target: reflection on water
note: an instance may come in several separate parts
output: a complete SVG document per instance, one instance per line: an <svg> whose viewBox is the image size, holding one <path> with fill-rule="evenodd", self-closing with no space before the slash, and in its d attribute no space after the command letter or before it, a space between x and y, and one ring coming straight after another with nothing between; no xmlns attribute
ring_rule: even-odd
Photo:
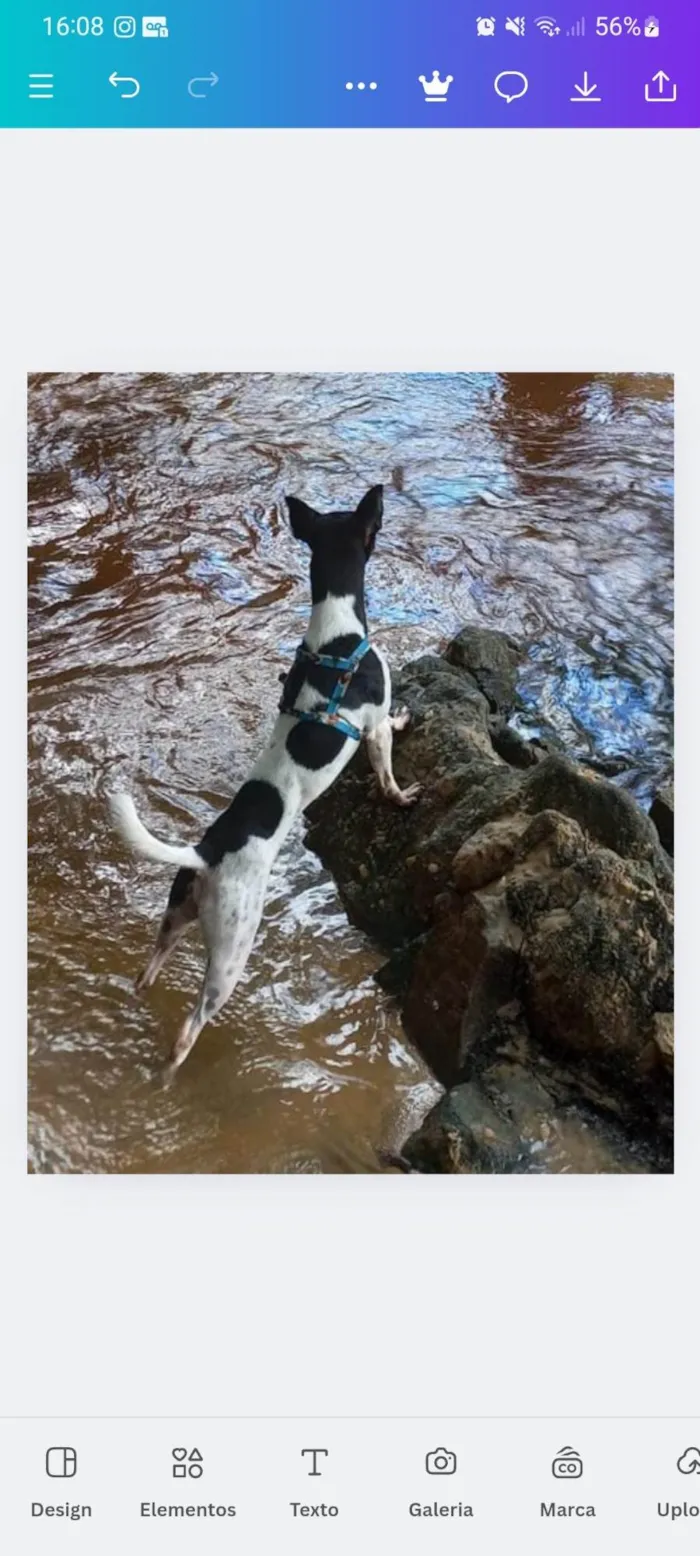
<svg viewBox="0 0 700 1556"><path fill-rule="evenodd" d="M31 1163L37 1171L371 1171L374 1145L394 1145L426 1109L436 1087L406 1043L396 1013L370 977L380 957L345 920L331 883L294 832L277 863L264 925L243 983L217 1024L206 1031L173 1088L161 1089L152 1075L199 983L203 957L195 933L145 1003L131 993L168 892L168 872L128 858L106 829L103 792L124 782L162 829L194 838L241 781L276 713L277 675L301 636L307 612L306 556L287 532L281 495L292 490L322 508L354 502L375 480L387 483L385 526L368 574L371 629L396 664L436 645L467 621L503 628L529 646L521 681L521 727L554 729L577 754L619 759L625 781L644 799L670 764L672 707L672 381L659 376L464 375L198 376L41 375L30 383L30 987Z"/></svg>

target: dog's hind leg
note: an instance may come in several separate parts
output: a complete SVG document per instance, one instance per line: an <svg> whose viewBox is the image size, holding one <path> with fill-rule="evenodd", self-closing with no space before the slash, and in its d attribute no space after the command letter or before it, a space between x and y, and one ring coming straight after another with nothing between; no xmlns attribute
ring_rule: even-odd
<svg viewBox="0 0 700 1556"><path fill-rule="evenodd" d="M220 1012L230 997L243 972L251 950L255 931L246 939L231 946L223 957L220 952L208 962L200 997L194 1009L185 1020L174 1045L168 1067L169 1072L174 1072L187 1058L204 1026Z"/></svg>
<svg viewBox="0 0 700 1556"><path fill-rule="evenodd" d="M197 878L194 871L182 869L177 874L173 883L165 913L162 919L152 957L135 984L136 991L141 992L152 986L167 959L188 928L196 919L198 914L197 891Z"/></svg>
<svg viewBox="0 0 700 1556"><path fill-rule="evenodd" d="M415 783L403 791L397 783L392 768L392 727L403 728L403 723L393 726L391 718L387 717L382 720L372 732L367 735L367 745L369 760L377 776L381 792L385 798L401 806L409 806L417 800L421 791L421 785Z"/></svg>
<svg viewBox="0 0 700 1556"><path fill-rule="evenodd" d="M232 892L220 883L217 892L209 897L205 904L200 903L200 926L208 945L209 958L199 999L194 1009L185 1020L172 1050L168 1070L173 1073L186 1059L204 1026L222 1010L243 973L251 952L262 914L268 870L263 868L252 880L236 883Z"/></svg>

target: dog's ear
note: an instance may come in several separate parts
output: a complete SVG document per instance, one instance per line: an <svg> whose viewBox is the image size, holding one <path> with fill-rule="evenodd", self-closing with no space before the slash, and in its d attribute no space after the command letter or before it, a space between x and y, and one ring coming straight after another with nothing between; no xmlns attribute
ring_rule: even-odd
<svg viewBox="0 0 700 1556"><path fill-rule="evenodd" d="M366 557L370 556L373 550L377 533L382 528L383 506L383 485L378 485L371 488L359 504L356 511L356 518L361 525Z"/></svg>
<svg viewBox="0 0 700 1556"><path fill-rule="evenodd" d="M318 514L304 502L293 496L286 496L285 500L287 505L292 533L297 539L311 546L318 522Z"/></svg>

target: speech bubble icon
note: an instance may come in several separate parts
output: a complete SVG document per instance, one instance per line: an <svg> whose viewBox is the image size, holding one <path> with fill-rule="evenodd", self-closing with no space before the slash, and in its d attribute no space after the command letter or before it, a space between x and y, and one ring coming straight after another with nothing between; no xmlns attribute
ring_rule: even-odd
<svg viewBox="0 0 700 1556"><path fill-rule="evenodd" d="M523 96L527 93L529 85L528 79L521 71L504 71L497 76L494 83L495 92L509 103ZM504 87L500 83L505 83Z"/></svg>

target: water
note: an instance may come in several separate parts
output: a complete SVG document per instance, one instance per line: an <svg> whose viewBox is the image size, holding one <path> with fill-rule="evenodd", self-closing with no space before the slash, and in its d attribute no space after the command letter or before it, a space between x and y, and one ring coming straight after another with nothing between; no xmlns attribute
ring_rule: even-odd
<svg viewBox="0 0 700 1556"><path fill-rule="evenodd" d="M202 952L195 930L145 1001L133 995L132 982L147 957L169 886L169 872L128 856L106 825L104 791L125 785L159 832L194 840L244 777L275 716L279 677L302 634L308 610L307 555L288 532L281 499L288 490L323 508L355 502L374 481L386 482L385 525L367 574L370 631L396 664L436 646L467 621L502 628L529 646L521 680L521 728L555 730L578 755L618 760L621 778L645 801L668 769L671 751L673 391L668 377L470 375L457 376L38 375L31 380L29 402L30 621L30 1164L39 1172L295 1172L372 1170L375 1146L400 1143L439 1091L406 1040L393 1005L371 980L381 956L344 918L331 880L303 846L300 824L279 856L260 936L241 986L169 1089L153 1079L202 976Z"/></svg>

